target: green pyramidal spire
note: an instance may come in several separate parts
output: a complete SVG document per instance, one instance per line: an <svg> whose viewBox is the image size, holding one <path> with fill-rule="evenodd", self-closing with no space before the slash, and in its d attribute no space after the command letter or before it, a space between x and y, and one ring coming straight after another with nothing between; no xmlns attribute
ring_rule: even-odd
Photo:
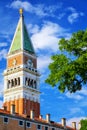
<svg viewBox="0 0 87 130"><path fill-rule="evenodd" d="M24 23L23 10L24 9L20 9L20 18L15 32L11 45L9 52L9 54L11 54L15 52L20 50L24 50L32 54L35 54L35 52L31 41L29 37L27 29Z"/></svg>

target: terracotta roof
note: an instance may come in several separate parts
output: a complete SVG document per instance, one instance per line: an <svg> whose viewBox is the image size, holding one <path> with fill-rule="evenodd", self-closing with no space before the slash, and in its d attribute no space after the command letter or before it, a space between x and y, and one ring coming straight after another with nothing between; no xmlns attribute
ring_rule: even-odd
<svg viewBox="0 0 87 130"><path fill-rule="evenodd" d="M53 121L51 121L50 124L55 127L63 128L62 124L57 123ZM37 121L39 121L39 122L48 124L46 120L38 118L33 118ZM76 130L68 126L65 127L71 130Z"/></svg>
<svg viewBox="0 0 87 130"><path fill-rule="evenodd" d="M50 121L49 125L51 125L55 127L62 128L63 128L62 124L57 123L53 121ZM16 113L15 114L15 118L21 118L28 119L32 121L28 116L24 114L20 115ZM34 118L33 122L34 121L38 121L36 122L44 123L48 125L47 121L45 119L41 118ZM0 109L0 114L5 114L9 116L12 116L12 113L11 115L9 111L6 111L2 109ZM65 127L68 128L70 130L76 130L68 126Z"/></svg>
<svg viewBox="0 0 87 130"><path fill-rule="evenodd" d="M0 109L0 113L6 114L10 114L10 112L3 109Z"/></svg>

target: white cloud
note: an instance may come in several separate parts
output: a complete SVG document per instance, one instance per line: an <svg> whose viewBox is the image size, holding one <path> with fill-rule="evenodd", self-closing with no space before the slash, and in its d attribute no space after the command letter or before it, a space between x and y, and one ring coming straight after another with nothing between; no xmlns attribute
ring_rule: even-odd
<svg viewBox="0 0 87 130"><path fill-rule="evenodd" d="M43 70L48 67L49 63L51 63L51 59L50 56L44 55L46 56L40 55L38 58L38 65L37 65L39 70Z"/></svg>
<svg viewBox="0 0 87 130"><path fill-rule="evenodd" d="M41 17L45 16L49 16L54 17L55 16L54 13L57 9L61 8L62 4L62 3L57 4L59 5L52 5L47 7L43 4L34 5L34 6L30 3L26 1L24 2L23 2L19 0L15 0L17 1L14 1L9 5L6 7L10 7L15 9L19 9L20 7L24 9L26 11L31 13L35 13L37 15Z"/></svg>
<svg viewBox="0 0 87 130"><path fill-rule="evenodd" d="M1 78L0 83L0 98L4 97L3 96L4 85L3 76L0 76L0 80Z"/></svg>
<svg viewBox="0 0 87 130"><path fill-rule="evenodd" d="M62 96L58 96L57 99L65 100L63 99L66 99ZM56 91L55 92L56 94Z"/></svg>
<svg viewBox="0 0 87 130"><path fill-rule="evenodd" d="M37 26L39 25L34 25L30 24L29 23L28 28L32 35L31 38L32 41L35 49L38 50L40 49L42 51L48 52L44 54L42 52L42 55L39 55L38 60L38 65L37 65L39 70L42 72L44 72L44 71L48 66L51 61L51 56L52 52L55 53L53 52L57 52L58 48L58 42L62 36L63 37L69 38L71 35L72 34L68 33L68 30L61 27L59 24L50 22L49 21L47 22L45 21L43 25L41 26L43 27Z"/></svg>
<svg viewBox="0 0 87 130"><path fill-rule="evenodd" d="M3 97L3 93L4 85L2 76L0 76L1 81L0 82L0 109L2 107L3 101L1 100Z"/></svg>
<svg viewBox="0 0 87 130"><path fill-rule="evenodd" d="M35 24L36 25L28 24L27 27L30 33L34 34L39 32L40 28L39 26Z"/></svg>
<svg viewBox="0 0 87 130"><path fill-rule="evenodd" d="M4 101L0 100L0 108L2 108L3 102Z"/></svg>
<svg viewBox="0 0 87 130"><path fill-rule="evenodd" d="M71 24L78 20L78 19L80 16L84 16L84 13L82 12L77 12L75 8L71 7L68 7L67 10L71 11L71 13L68 17L68 20Z"/></svg>
<svg viewBox="0 0 87 130"><path fill-rule="evenodd" d="M87 89L83 86L82 90L78 91L75 93L71 93L67 92L65 95L66 97L71 99L75 99L76 104L80 99L81 101L81 103L80 101L79 106L87 106L87 102L86 104L87 101L83 99L87 97Z"/></svg>
<svg viewBox="0 0 87 130"><path fill-rule="evenodd" d="M7 54L7 50L6 49L2 49L0 52L0 59L1 61L4 57L5 60Z"/></svg>
<svg viewBox="0 0 87 130"><path fill-rule="evenodd" d="M87 96L87 88L81 88L83 89L77 92L77 93L81 95Z"/></svg>
<svg viewBox="0 0 87 130"><path fill-rule="evenodd" d="M44 27L40 28L36 26L37 28L36 32L37 30L37 32L33 34L31 38L36 49L51 49L53 51L57 51L58 49L58 42L60 38L60 37L64 37L69 38L70 37L70 33L69 35L68 30L63 28L59 25L55 23L49 22L44 22L43 26Z"/></svg>
<svg viewBox="0 0 87 130"><path fill-rule="evenodd" d="M3 42L1 44L0 42L0 47L4 47L8 46L7 43Z"/></svg>
<svg viewBox="0 0 87 130"><path fill-rule="evenodd" d="M85 112L80 108L76 107L74 108L70 108L70 114L72 115L78 113L82 114L83 113Z"/></svg>
<svg viewBox="0 0 87 130"><path fill-rule="evenodd" d="M28 10L32 11L33 7L30 3L26 1L24 2L23 2L19 0L15 0L17 1L13 1L10 5L6 6L9 7L16 9L22 8L26 11L30 11Z"/></svg>
<svg viewBox="0 0 87 130"><path fill-rule="evenodd" d="M76 93L72 94L68 92L65 94L67 98L69 98L79 100L83 99L84 97L79 94Z"/></svg>
<svg viewBox="0 0 87 130"><path fill-rule="evenodd" d="M64 13L60 13L57 17L59 20L63 18L66 14L67 13L62 12Z"/></svg>
<svg viewBox="0 0 87 130"><path fill-rule="evenodd" d="M75 117L67 120L67 124L68 126L72 126L72 122L76 122L77 129L79 126L78 125L80 121L81 120L87 118L85 117Z"/></svg>
<svg viewBox="0 0 87 130"><path fill-rule="evenodd" d="M68 20L71 24L76 21L79 16L79 14L77 13L72 13L72 14L68 16Z"/></svg>
<svg viewBox="0 0 87 130"><path fill-rule="evenodd" d="M82 89L83 90L78 91L75 93L70 93L68 92L64 95L68 98L69 98L77 100L77 101L82 100L81 106L87 106L87 103L86 102L81 99L84 99L86 95L87 97L87 89L84 85ZM79 103L79 105L80 105L80 104Z"/></svg>
<svg viewBox="0 0 87 130"><path fill-rule="evenodd" d="M71 11L72 13L76 12L76 9L72 7L68 7L67 10Z"/></svg>

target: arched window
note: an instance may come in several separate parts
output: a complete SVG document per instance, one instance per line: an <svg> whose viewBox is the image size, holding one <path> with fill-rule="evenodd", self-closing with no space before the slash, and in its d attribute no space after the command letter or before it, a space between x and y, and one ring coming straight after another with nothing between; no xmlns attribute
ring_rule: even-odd
<svg viewBox="0 0 87 130"><path fill-rule="evenodd" d="M14 87L14 80L12 78L11 83L11 87Z"/></svg>
<svg viewBox="0 0 87 130"><path fill-rule="evenodd" d="M37 84L35 80L33 85L36 90L37 88Z"/></svg>
<svg viewBox="0 0 87 130"><path fill-rule="evenodd" d="M30 81L30 86L33 87L33 80Z"/></svg>
<svg viewBox="0 0 87 130"><path fill-rule="evenodd" d="M28 78L26 76L25 81L25 85L28 86Z"/></svg>
<svg viewBox="0 0 87 130"><path fill-rule="evenodd" d="M18 85L20 85L20 77L18 77Z"/></svg>
<svg viewBox="0 0 87 130"><path fill-rule="evenodd" d="M10 80L8 80L7 85L7 89L11 88L10 87Z"/></svg>
<svg viewBox="0 0 87 130"><path fill-rule="evenodd" d="M15 87L17 84L17 79L15 77Z"/></svg>
<svg viewBox="0 0 87 130"><path fill-rule="evenodd" d="M30 77L28 80L28 86L30 86Z"/></svg>

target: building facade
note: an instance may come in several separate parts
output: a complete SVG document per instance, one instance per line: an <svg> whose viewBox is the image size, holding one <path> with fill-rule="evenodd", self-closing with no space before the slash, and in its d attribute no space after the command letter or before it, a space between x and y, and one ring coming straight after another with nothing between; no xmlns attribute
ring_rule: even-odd
<svg viewBox="0 0 87 130"><path fill-rule="evenodd" d="M7 66L5 71L4 72L4 98L3 109L0 109L0 130L11 130L9 129L18 130L60 130L64 129L69 130L76 130L76 125L74 121L73 124L73 128L66 126L66 122L65 118L62 119L62 123L60 124L50 120L50 115L48 114L46 115L46 119L44 120L40 114L40 75L37 69L37 57L33 47L33 45L28 34L28 32L26 26L24 22L23 9L20 9L20 17L14 36L8 53L7 58Z"/></svg>
<svg viewBox="0 0 87 130"><path fill-rule="evenodd" d="M7 56L7 67L5 71L4 72L4 84L5 82L4 89L4 107L5 107L7 111L11 111L11 106L14 107L16 113L23 114L27 114L28 116L30 115L30 111L31 109L34 110L35 114L35 117L39 117L40 113L40 100L39 81L39 77L40 75L37 70L37 59L33 46L29 37L28 34L26 27L24 23L24 17L22 12L21 11L23 10L20 10L20 17L12 43Z"/></svg>

